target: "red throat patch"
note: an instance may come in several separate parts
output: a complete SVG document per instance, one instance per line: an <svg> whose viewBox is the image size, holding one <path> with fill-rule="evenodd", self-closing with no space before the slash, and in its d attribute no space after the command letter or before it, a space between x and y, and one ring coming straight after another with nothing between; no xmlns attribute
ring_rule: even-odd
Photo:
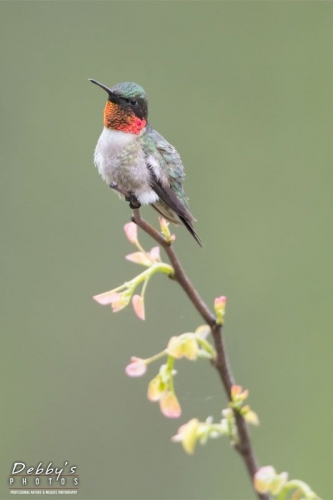
<svg viewBox="0 0 333 500"><path fill-rule="evenodd" d="M134 113L129 110L125 110L118 104L107 101L104 111L104 126L112 129L135 134L139 134L146 125L146 120L138 118Z"/></svg>

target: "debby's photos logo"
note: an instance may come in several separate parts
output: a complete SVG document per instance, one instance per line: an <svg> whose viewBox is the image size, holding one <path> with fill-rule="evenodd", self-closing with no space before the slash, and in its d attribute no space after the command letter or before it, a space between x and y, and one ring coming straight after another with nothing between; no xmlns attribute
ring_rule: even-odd
<svg viewBox="0 0 333 500"><path fill-rule="evenodd" d="M28 465L24 462L15 462L12 467L9 477L9 488L11 494L49 494L77 494L79 483L79 477L76 465L70 465L68 461L65 461L63 467L57 467L51 462L44 466L42 462L34 466Z"/></svg>

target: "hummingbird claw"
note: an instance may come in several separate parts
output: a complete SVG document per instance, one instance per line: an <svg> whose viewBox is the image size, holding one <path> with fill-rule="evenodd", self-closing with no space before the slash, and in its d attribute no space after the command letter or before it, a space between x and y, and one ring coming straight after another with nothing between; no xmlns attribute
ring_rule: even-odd
<svg viewBox="0 0 333 500"><path fill-rule="evenodd" d="M132 194L130 195L130 199L126 201L129 201L129 205L132 210L134 209L138 209L142 206L141 205L138 201L136 197Z"/></svg>
<svg viewBox="0 0 333 500"><path fill-rule="evenodd" d="M120 193L124 196L126 201L129 202L129 205L131 209L137 209L141 207L141 205L133 193L129 192L122 188L118 186L118 184L114 182L113 182L108 186L112 189Z"/></svg>

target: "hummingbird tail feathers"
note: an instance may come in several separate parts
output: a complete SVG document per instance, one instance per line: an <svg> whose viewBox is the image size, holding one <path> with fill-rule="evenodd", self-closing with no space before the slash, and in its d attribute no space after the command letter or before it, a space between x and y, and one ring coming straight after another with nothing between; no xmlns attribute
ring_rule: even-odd
<svg viewBox="0 0 333 500"><path fill-rule="evenodd" d="M192 223L195 219L190 212L184 205L177 196L174 191L170 186L162 186L160 182L153 175L150 182L153 189L159 197L160 199L151 205L168 220L176 224L183 224L189 231L200 246L203 247L200 239L193 228Z"/></svg>
<svg viewBox="0 0 333 500"><path fill-rule="evenodd" d="M182 216L177 215L172 209L163 202L159 201L151 205L155 210L167 220L172 223L176 225L180 225L180 224L184 225L198 243L200 247L203 247L202 241L195 231L192 225L191 221Z"/></svg>
<svg viewBox="0 0 333 500"><path fill-rule="evenodd" d="M202 249L203 247L203 245L201 240L197 233L195 231L192 225L192 223L187 220L183 217L180 216L180 218L184 226L186 227L193 237L197 242Z"/></svg>

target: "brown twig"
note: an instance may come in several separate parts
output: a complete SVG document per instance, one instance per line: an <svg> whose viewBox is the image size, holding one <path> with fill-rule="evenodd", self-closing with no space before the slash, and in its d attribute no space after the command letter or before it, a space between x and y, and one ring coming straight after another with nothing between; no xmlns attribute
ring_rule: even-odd
<svg viewBox="0 0 333 500"><path fill-rule="evenodd" d="M231 389L235 382L230 368L228 359L222 334L222 325L216 324L216 318L202 299L186 274L171 244L155 229L141 217L139 209L134 209L132 220L145 232L164 248L174 269L174 278L183 289L196 309L211 329L217 357L213 364L217 371L227 394L229 401L231 400ZM255 473L259 467L254 455L250 439L247 425L244 419L239 413L235 412L236 423L238 431L239 441L236 447L245 464L252 481ZM265 494L256 493L260 500L269 500L269 496Z"/></svg>

